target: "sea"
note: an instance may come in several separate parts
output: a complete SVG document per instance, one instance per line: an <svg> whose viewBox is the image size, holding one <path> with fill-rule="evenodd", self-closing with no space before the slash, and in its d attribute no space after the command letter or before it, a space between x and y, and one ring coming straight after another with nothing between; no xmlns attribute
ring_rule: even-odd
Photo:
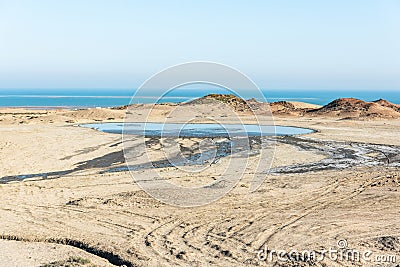
<svg viewBox="0 0 400 267"><path fill-rule="evenodd" d="M0 106L4 107L53 108L76 108L99 107L111 107L127 105L131 103L153 103L156 101L160 103L176 103L188 101L212 93L220 93L220 92L201 90L190 90L183 92L171 93L161 98L155 91L140 97L131 98L135 93L135 89L0 89ZM267 100L268 102L285 101L298 101L321 105L325 105L338 98L351 97L361 99L367 101L372 101L380 99L385 99L393 103L400 104L400 91L391 90L393 91L346 90L290 90L262 89L265 99L258 98L259 101ZM245 98L251 98L251 95L241 94Z"/></svg>

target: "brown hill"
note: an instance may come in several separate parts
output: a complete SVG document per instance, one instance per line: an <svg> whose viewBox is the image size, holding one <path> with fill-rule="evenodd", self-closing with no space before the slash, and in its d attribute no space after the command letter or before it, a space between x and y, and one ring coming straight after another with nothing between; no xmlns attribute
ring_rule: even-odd
<svg viewBox="0 0 400 267"><path fill-rule="evenodd" d="M253 98L254 99L245 100L234 95L228 94L211 94L183 104L184 105L207 105L220 104L227 105L236 111L243 112L249 112L253 111L256 114L271 114L286 116L319 116L334 117L342 119L381 119L400 118L400 105L394 104L382 99L371 102L367 102L359 99L351 98L343 98L337 99L322 107L317 105L298 102L281 101L270 103L260 102Z"/></svg>
<svg viewBox="0 0 400 267"><path fill-rule="evenodd" d="M392 108L398 106L385 100L380 100L376 102L368 102L361 100L353 98L341 98L333 101L319 109L311 110L307 112L310 115L330 116L344 118L360 118L364 119L373 118L399 118L400 114L396 109Z"/></svg>
<svg viewBox="0 0 400 267"><path fill-rule="evenodd" d="M232 108L236 111L240 111L244 112L247 111L251 111L251 107L250 106L245 100L234 95L228 94L210 94L205 96L186 103L184 104L187 105L193 105L214 104L217 102L224 103L222 104L227 105Z"/></svg>
<svg viewBox="0 0 400 267"><path fill-rule="evenodd" d="M321 107L322 106L307 103L299 102L279 101L278 102L274 102L270 103L270 106L271 110L274 114L285 115L289 115L302 116L308 111L317 109Z"/></svg>
<svg viewBox="0 0 400 267"><path fill-rule="evenodd" d="M270 103L270 106L272 113L277 114L296 115L298 115L301 110L297 109L296 108L292 103L285 101L280 101L276 102Z"/></svg>
<svg viewBox="0 0 400 267"><path fill-rule="evenodd" d="M214 104L217 102L221 102L228 105L236 111L240 111L244 112L251 111L259 115L263 114L268 115L272 113L274 114L294 116L298 116L302 115L307 111L321 107L321 106L310 104L298 102L294 102L282 101L270 103L260 102L253 98L246 100L230 94L212 94L205 96L186 103L184 104Z"/></svg>
<svg viewBox="0 0 400 267"><path fill-rule="evenodd" d="M269 103L261 102L257 101L255 98L251 98L251 99L246 100L247 105L251 108L252 112L253 112L258 115L265 115L269 116L271 113L271 107L267 104Z"/></svg>
<svg viewBox="0 0 400 267"><path fill-rule="evenodd" d="M396 111L399 112L400 112L400 105L396 104L394 104L388 101L383 99L380 99L372 102L376 103L379 104L379 105L391 108Z"/></svg>

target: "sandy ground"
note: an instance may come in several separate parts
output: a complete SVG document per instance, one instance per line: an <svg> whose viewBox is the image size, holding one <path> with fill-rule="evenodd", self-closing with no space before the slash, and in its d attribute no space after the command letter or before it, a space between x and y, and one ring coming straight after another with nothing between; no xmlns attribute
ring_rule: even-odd
<svg viewBox="0 0 400 267"><path fill-rule="evenodd" d="M6 240L0 240L0 246L1 250L0 259L2 266L40 266L44 263L56 265L69 264L73 264L75 260L76 265L80 264L81 265L87 264L102 266L114 266L106 260L84 251L78 248L57 244L52 244L41 242L29 242Z"/></svg>
<svg viewBox="0 0 400 267"><path fill-rule="evenodd" d="M0 251L0 266L40 266L51 263L55 266L67 266L66 261L72 257L84 258L84 262L75 262L73 266L241 266L245 265L266 266L398 266L383 261L381 256L394 255L400 265L400 224L399 201L400 167L388 163L354 166L340 169L268 174L259 190L249 194L249 184L253 174L248 172L232 191L215 203L195 208L182 208L163 204L149 196L136 185L128 171L104 172L102 171L124 166L120 135L103 133L91 129L76 127L76 123L100 121L123 121L124 110L104 110L76 111L56 110L50 111L3 109L0 113L0 180ZM400 145L400 120L361 121L341 120L331 118L275 117L275 124L312 128L318 132L300 137L324 143L326 139L331 146L343 141L350 146L357 143L388 145L396 151ZM355 262L325 258L321 261L282 262L276 258L264 261L257 258L257 251L267 246L269 250L321 250L337 247L337 241L346 239L348 248L372 252L371 261ZM273 168L320 162L330 157L330 154L285 142L277 142ZM161 122L161 116L167 114L174 106L160 106L149 120ZM182 178L168 167L160 168L171 180L179 183ZM184 121L192 114L189 106L176 117L176 121ZM191 175L186 181L207 182L210 177ZM137 107L134 115L138 122L144 120L140 117L147 107ZM213 111L202 106L203 115L211 115ZM230 121L221 110L218 120ZM252 122L251 118L244 114L242 120Z"/></svg>

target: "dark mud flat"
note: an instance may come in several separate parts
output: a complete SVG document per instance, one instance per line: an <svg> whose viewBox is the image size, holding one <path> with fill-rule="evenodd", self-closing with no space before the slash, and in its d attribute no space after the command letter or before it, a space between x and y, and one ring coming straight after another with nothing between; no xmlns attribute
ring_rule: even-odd
<svg viewBox="0 0 400 267"><path fill-rule="evenodd" d="M180 144L180 152L183 157L176 157L168 159L161 159L156 161L152 161L152 167L157 168L171 167L175 166L196 165L215 164L218 160L227 156L231 155L233 142L225 137L212 137L198 138L200 137L192 138L186 137L182 138L169 137L163 138L163 142L170 143L179 142L179 139L193 140L193 145L188 146ZM162 144L160 137L153 136L146 138L145 143L149 150L157 151L164 154L163 149L165 149ZM142 164L132 165L122 167L118 167L102 171L102 173L123 171L132 170L140 170L145 168ZM254 139L256 137L250 137L250 139ZM207 146L203 144L207 142ZM135 150L135 147L130 148ZM153 147L159 147L156 149Z"/></svg>
<svg viewBox="0 0 400 267"><path fill-rule="evenodd" d="M326 156L326 158L320 161L312 163L293 165L269 169L268 173L274 174L297 173L304 173L314 171L318 171L338 169L343 169L360 166L377 166L400 167L400 147L398 146L376 144L352 142L344 142L324 140L319 140L302 137L287 136L275 139L277 142L292 145L301 150L315 152Z"/></svg>
<svg viewBox="0 0 400 267"><path fill-rule="evenodd" d="M254 155L258 154L261 146L277 143L288 144L296 147L300 150L313 152L327 156L322 160L311 163L291 165L274 168L265 171L265 173L278 175L280 174L303 173L328 170L343 169L362 166L377 166L400 167L400 147L398 146L365 143L332 141L326 140L320 140L297 136L267 137L249 137L251 151L247 151L249 155ZM144 168L140 164L134 165L126 166L122 150L87 161L78 163L74 169L56 171L45 173L31 173L13 176L5 176L0 178L0 184L29 179L41 180L46 179L53 179L72 174L88 169L98 169L98 173L122 172L130 170L139 170ZM172 167L172 166L216 164L220 159L231 155L232 151L231 146L233 145L231 140L222 137L216 138L211 138L215 146L200 151L200 142L210 138L200 138L185 138L195 140L191 146L181 146L181 152L186 160L181 162L172 159L173 163L167 159L163 159L152 162L152 167L157 168ZM147 146L151 147L160 144L160 138L154 136L146 140Z"/></svg>
<svg viewBox="0 0 400 267"><path fill-rule="evenodd" d="M363 166L370 167L377 166L400 167L400 146L352 142L345 142L325 140L320 140L296 136L285 136L281 137L249 137L250 148L249 155L257 155L261 146L277 143L288 144L296 147L300 150L313 152L326 156L323 160L311 163L291 165L274 168L265 171L265 173L274 174L302 173L329 170L337 170ZM217 152L215 155L206 151L201 154L196 146L180 148L182 152L188 160L189 164L195 165L208 164L215 164L221 158L231 155L230 140L217 143ZM153 162L153 167L158 168L174 166L167 159L161 161ZM110 169L104 172L127 171L128 167ZM135 170L140 168L140 166L129 166L130 170ZM152 138L153 145L158 143L157 138Z"/></svg>

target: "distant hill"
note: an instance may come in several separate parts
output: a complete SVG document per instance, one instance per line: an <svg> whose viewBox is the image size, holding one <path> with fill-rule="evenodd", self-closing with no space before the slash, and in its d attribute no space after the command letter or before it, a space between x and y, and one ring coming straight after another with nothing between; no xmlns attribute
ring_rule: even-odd
<svg viewBox="0 0 400 267"><path fill-rule="evenodd" d="M396 104L394 104L388 101L383 99L380 99L372 102L376 103L379 104L379 105L391 108L394 110L397 110L395 111L400 112L400 105Z"/></svg>
<svg viewBox="0 0 400 267"><path fill-rule="evenodd" d="M307 114L315 116L330 116L344 118L360 118L364 119L373 118L400 118L399 106L382 99L372 102L367 102L359 99L351 98L341 98L333 101L326 105L321 108L308 111Z"/></svg>
<svg viewBox="0 0 400 267"><path fill-rule="evenodd" d="M220 102L229 106L235 110L236 111L244 112L249 111L251 111L251 107L249 103L248 103L243 99L231 94L210 94L205 96L186 103L184 104L187 105L197 105L212 104L218 102Z"/></svg>
<svg viewBox="0 0 400 267"><path fill-rule="evenodd" d="M306 111L322 107L317 105L299 102L292 102L282 101L270 103L260 102L253 98L246 100L230 94L210 94L205 96L186 103L184 105L193 105L214 104L217 102L221 102L231 107L236 111L245 112L253 112L256 114L270 114L270 113L282 115L297 116L304 114Z"/></svg>
<svg viewBox="0 0 400 267"><path fill-rule="evenodd" d="M400 105L392 103L384 99L380 99L375 101L369 102L354 98L340 98L335 100L324 106L301 102L283 101L274 102L270 103L260 102L253 98L246 100L231 94L210 94L203 97L187 102L179 104L178 105L205 105L208 110L208 105L215 108L227 106L237 112L246 113L254 113L258 115L267 115L271 114L282 116L308 116L312 117L317 116L328 117L332 117L340 119L387 119L400 118ZM127 105L122 107L114 108L113 110L126 109ZM77 117L87 116L87 114L76 114ZM167 103L164 105L176 105L176 104ZM97 114L102 118L102 114Z"/></svg>
<svg viewBox="0 0 400 267"><path fill-rule="evenodd" d="M307 103L299 102L279 101L277 102L273 102L269 104L271 110L273 114L286 115L291 115L302 116L308 111L317 109L321 107L322 106Z"/></svg>

